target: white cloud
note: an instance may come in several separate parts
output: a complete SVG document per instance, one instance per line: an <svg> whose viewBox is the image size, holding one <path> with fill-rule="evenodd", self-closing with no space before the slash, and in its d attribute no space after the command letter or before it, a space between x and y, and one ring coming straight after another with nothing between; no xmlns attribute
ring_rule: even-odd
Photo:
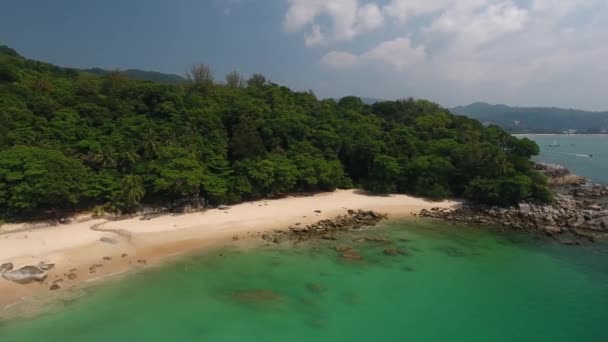
<svg viewBox="0 0 608 342"><path fill-rule="evenodd" d="M357 55L345 52L333 51L327 54L322 58L321 63L329 68L342 69L366 65L388 65L398 71L403 71L416 64L423 62L425 57L425 52L424 47L413 47L409 36L388 41L382 43L370 50L360 55Z"/></svg>
<svg viewBox="0 0 608 342"><path fill-rule="evenodd" d="M326 44L337 41L351 40L359 35L376 29L383 25L384 19L379 6L374 3L369 3L361 5L358 0L288 0L289 7L283 21L283 24L286 31L291 33L303 31L308 31L305 38L306 45L310 46ZM320 17L324 17L328 19L330 23L326 28L316 21Z"/></svg>
<svg viewBox="0 0 608 342"><path fill-rule="evenodd" d="M337 69L344 69L351 68L357 65L360 59L359 56L349 53L344 52L332 51L324 56L321 60L322 64L330 68Z"/></svg>
<svg viewBox="0 0 608 342"><path fill-rule="evenodd" d="M445 94L473 94L470 96L511 96L515 98L543 98L548 102L558 98L563 101L588 94L608 106L602 91L608 75L608 45L604 44L608 37L608 0L368 0L289 0L289 11L284 20L285 29L291 32L305 32L306 45L319 48L341 41L351 41L344 49L329 49L320 62L327 69L341 69L356 68L381 75L379 79L392 79L395 86L407 80L409 86ZM381 27L385 38L366 48L367 41L359 42L354 38ZM437 87L444 87L443 93Z"/></svg>

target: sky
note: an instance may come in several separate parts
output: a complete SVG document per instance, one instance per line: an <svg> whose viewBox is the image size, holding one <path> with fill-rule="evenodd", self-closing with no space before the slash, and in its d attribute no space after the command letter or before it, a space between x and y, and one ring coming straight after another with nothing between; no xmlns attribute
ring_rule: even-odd
<svg viewBox="0 0 608 342"><path fill-rule="evenodd" d="M289 86L295 90L311 90L319 97L339 97L350 95L387 99L412 97L429 99L448 107L480 101L522 106L550 106L608 111L608 0L106 0L102 1L74 0L0 0L0 42L18 50L24 56L68 67L137 68L183 75L191 64L204 63L211 66L217 79L234 70L246 75L263 73L274 82Z"/></svg>

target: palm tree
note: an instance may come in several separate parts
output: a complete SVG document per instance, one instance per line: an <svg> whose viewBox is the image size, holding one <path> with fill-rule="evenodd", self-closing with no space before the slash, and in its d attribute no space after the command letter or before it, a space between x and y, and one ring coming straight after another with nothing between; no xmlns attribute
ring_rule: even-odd
<svg viewBox="0 0 608 342"><path fill-rule="evenodd" d="M145 190L143 184L142 178L140 176L132 175L127 175L122 179L121 184L121 196L126 210L132 210L138 205L140 200L145 196Z"/></svg>

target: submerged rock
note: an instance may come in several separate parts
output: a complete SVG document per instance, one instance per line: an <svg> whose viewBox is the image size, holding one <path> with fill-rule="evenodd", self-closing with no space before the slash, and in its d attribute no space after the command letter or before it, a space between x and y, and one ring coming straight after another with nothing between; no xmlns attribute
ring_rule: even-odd
<svg viewBox="0 0 608 342"><path fill-rule="evenodd" d="M29 265L16 270L10 270L2 272L2 276L6 279L20 284L27 284L35 282L41 282L45 280L48 275L46 271L42 270L38 267Z"/></svg>
<svg viewBox="0 0 608 342"><path fill-rule="evenodd" d="M352 250L352 247L348 246L337 246L336 245L335 250L339 252L344 252L350 250Z"/></svg>
<svg viewBox="0 0 608 342"><path fill-rule="evenodd" d="M241 291L237 291L232 294L232 298L238 301L246 303L262 303L275 302L280 300L284 297L277 293L270 290L245 290Z"/></svg>
<svg viewBox="0 0 608 342"><path fill-rule="evenodd" d="M395 248L386 248L388 249L384 249L383 253L388 256L397 256L403 254L399 249Z"/></svg>
<svg viewBox="0 0 608 342"><path fill-rule="evenodd" d="M358 262L363 260L363 257L356 251L351 249L342 253L341 256L342 260L352 262Z"/></svg>
<svg viewBox="0 0 608 342"><path fill-rule="evenodd" d="M321 284L317 283L310 283L306 285L306 287L310 292L318 294L325 292L327 290L325 286Z"/></svg>

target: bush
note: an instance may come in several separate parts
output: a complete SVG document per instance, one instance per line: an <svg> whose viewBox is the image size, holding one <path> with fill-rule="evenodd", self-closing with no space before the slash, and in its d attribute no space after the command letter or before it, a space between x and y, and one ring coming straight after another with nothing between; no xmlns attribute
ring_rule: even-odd
<svg viewBox="0 0 608 342"><path fill-rule="evenodd" d="M11 65L1 64L0 65L0 81L9 82L15 82L21 79L20 74L18 69Z"/></svg>

